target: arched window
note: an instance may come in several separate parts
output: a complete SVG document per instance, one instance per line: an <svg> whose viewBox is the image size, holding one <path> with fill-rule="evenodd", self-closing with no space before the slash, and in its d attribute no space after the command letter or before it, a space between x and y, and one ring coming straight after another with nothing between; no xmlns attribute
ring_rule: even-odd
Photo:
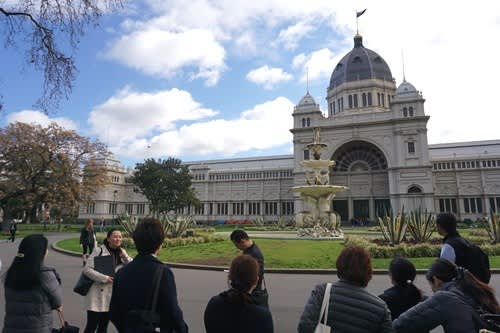
<svg viewBox="0 0 500 333"><path fill-rule="evenodd" d="M302 118L302 127L306 127L306 119L304 118Z"/></svg>
<svg viewBox="0 0 500 333"><path fill-rule="evenodd" d="M414 185L413 185L408 188L408 194L421 194L423 192L420 186Z"/></svg>
<svg viewBox="0 0 500 333"><path fill-rule="evenodd" d="M352 95L349 95L348 98L349 108L353 108L353 99Z"/></svg>
<svg viewBox="0 0 500 333"><path fill-rule="evenodd" d="M307 121L307 127L310 127L310 119L308 116Z"/></svg>
<svg viewBox="0 0 500 333"><path fill-rule="evenodd" d="M403 116L406 117L408 116L407 108L405 106L403 109Z"/></svg>
<svg viewBox="0 0 500 333"><path fill-rule="evenodd" d="M354 94L353 99L354 99L354 103L353 103L355 108L359 107L358 106L358 95L356 94Z"/></svg>
<svg viewBox="0 0 500 333"><path fill-rule="evenodd" d="M367 105L367 98L366 93L364 93L362 94L362 98L363 106L366 107Z"/></svg>
<svg viewBox="0 0 500 333"><path fill-rule="evenodd" d="M371 106L372 104L372 94L370 91L367 95L368 99L368 106Z"/></svg>
<svg viewBox="0 0 500 333"><path fill-rule="evenodd" d="M381 104L380 93L377 93L378 104L380 107Z"/></svg>
<svg viewBox="0 0 500 333"><path fill-rule="evenodd" d="M414 112L413 107L409 107L409 116L412 117L414 116Z"/></svg>

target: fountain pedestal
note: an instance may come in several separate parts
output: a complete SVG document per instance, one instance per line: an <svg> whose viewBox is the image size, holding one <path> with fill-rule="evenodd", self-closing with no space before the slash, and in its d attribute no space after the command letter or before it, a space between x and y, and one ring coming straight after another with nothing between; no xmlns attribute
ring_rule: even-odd
<svg viewBox="0 0 500 333"><path fill-rule="evenodd" d="M304 210L296 215L296 225L298 228L298 236L302 237L336 239L343 238L343 233L340 227L340 216L332 210L332 201L336 193L346 190L348 187L329 184L329 168L335 165L335 162L330 160L321 160L321 152L327 145L320 142L319 128L314 128L314 138L313 143L306 145L313 153L314 160L306 160L300 163L305 168L310 170L305 171L306 177L306 185L292 187L293 192L299 193L304 203Z"/></svg>

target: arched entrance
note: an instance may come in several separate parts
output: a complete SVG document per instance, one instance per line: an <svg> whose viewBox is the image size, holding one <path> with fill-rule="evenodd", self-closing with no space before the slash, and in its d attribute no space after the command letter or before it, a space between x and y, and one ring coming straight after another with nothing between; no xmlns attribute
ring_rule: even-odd
<svg viewBox="0 0 500 333"><path fill-rule="evenodd" d="M387 165L387 160L383 152L376 146L367 141L352 141L344 144L335 151L332 157L336 164L331 171L330 184L349 186L349 190L345 192L339 193L333 202L333 209L340 213L343 221L349 221L353 224L363 225L375 219L377 215L382 216L390 209L389 188Z"/></svg>

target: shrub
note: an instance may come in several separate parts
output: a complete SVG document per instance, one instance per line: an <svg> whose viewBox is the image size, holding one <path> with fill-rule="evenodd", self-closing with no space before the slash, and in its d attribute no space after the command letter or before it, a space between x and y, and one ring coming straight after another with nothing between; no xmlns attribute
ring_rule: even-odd
<svg viewBox="0 0 500 333"><path fill-rule="evenodd" d="M495 214L494 212L490 212L490 217L487 221L486 227L485 228L492 243L499 243L500 241L500 219L499 215Z"/></svg>
<svg viewBox="0 0 500 333"><path fill-rule="evenodd" d="M434 216L428 212L422 213L420 208L418 211L411 211L409 215L408 224L407 230L411 236L417 243L421 243L429 240L432 234L436 227L435 220Z"/></svg>
<svg viewBox="0 0 500 333"><path fill-rule="evenodd" d="M403 209L402 213L394 217L392 210L388 215L386 214L383 218L377 217L382 233L383 237L389 242L391 246L398 244L402 241L405 235L406 231L408 225L406 216Z"/></svg>

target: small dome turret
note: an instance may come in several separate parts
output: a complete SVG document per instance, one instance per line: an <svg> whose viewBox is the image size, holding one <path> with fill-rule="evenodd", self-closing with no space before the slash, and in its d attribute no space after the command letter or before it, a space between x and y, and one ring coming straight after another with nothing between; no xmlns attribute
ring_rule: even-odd
<svg viewBox="0 0 500 333"><path fill-rule="evenodd" d="M399 86L396 91L396 95L399 97L418 97L419 94L415 87L410 83L405 80L399 85Z"/></svg>
<svg viewBox="0 0 500 333"><path fill-rule="evenodd" d="M316 103L314 99L310 94L308 90L306 94L306 95L303 96L298 105L299 107L306 106L316 105Z"/></svg>

